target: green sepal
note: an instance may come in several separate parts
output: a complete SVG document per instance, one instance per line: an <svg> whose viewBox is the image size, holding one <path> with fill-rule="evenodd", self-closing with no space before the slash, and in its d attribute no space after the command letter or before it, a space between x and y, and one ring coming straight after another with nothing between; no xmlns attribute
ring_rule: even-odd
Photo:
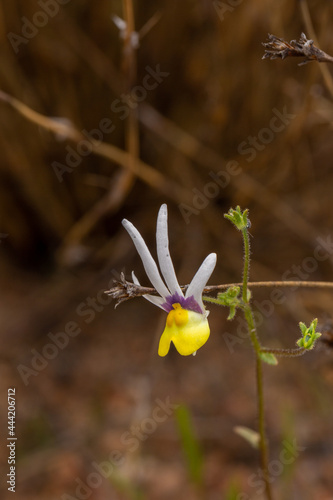
<svg viewBox="0 0 333 500"><path fill-rule="evenodd" d="M318 320L314 319L311 323L309 327L308 327L302 322L298 323L302 334L302 337L296 342L298 347L308 350L310 350L314 348L316 340L321 336L321 333L316 331Z"/></svg>
<svg viewBox="0 0 333 500"><path fill-rule="evenodd" d="M250 221L248 218L248 209L247 209L242 212L239 206L237 206L236 209L229 209L228 213L223 215L225 218L229 220L235 225L237 229L241 231L250 227L251 225Z"/></svg>
<svg viewBox="0 0 333 500"><path fill-rule="evenodd" d="M218 293L217 297L221 302L221 304L227 306L234 305L238 305L240 301L239 301L238 297L240 293L240 287L238 286L230 286L225 292L219 293Z"/></svg>
<svg viewBox="0 0 333 500"><path fill-rule="evenodd" d="M236 313L237 308L240 304L240 300L238 297L240 293L240 287L238 286L231 286L233 287L229 287L225 292L217 294L217 299L221 305L225 306L230 308L229 314L227 319L231 321L234 317Z"/></svg>

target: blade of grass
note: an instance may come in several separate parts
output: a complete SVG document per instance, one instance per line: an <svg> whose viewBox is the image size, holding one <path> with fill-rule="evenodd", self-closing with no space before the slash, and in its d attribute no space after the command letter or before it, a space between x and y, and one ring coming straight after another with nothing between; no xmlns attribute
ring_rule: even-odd
<svg viewBox="0 0 333 500"><path fill-rule="evenodd" d="M176 410L176 419L178 430L181 440L183 450L190 479L201 489L203 482L203 460L202 455L192 422L190 413L188 409L185 405L180 405Z"/></svg>

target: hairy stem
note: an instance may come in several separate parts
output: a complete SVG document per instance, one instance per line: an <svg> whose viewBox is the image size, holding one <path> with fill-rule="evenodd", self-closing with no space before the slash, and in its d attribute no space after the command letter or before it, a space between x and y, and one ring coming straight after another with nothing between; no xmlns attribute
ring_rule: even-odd
<svg viewBox="0 0 333 500"><path fill-rule="evenodd" d="M269 473L268 468L268 446L266 437L265 426L264 399L263 383L262 362L260 356L256 353L256 374L258 405L258 423L260 439L259 443L261 459L261 466L265 483L266 492L266 496L268 500L272 500L272 493L271 489Z"/></svg>
<svg viewBox="0 0 333 500"><path fill-rule="evenodd" d="M243 241L244 245L244 259L243 280L243 288L242 295L244 303L248 303L248 298L247 300L248 292L249 271L250 263L250 248L249 237L248 233L247 228L246 228L242 230Z"/></svg>
<svg viewBox="0 0 333 500"><path fill-rule="evenodd" d="M260 356L262 349L257 335L255 323L250 303L250 297L248 293L248 287L250 260L250 248L249 237L247 228L242 230L244 246L244 259L243 282L242 299L243 297L243 309L253 347L256 355L256 376L258 419L258 429L260 437L259 445L261 460L261 465L265 486L267 500L272 500L272 494L268 466L268 446L266 437L265 426L264 400L263 379L262 360Z"/></svg>
<svg viewBox="0 0 333 500"><path fill-rule="evenodd" d="M264 353L275 354L273 355L284 357L296 357L304 355L308 350L301 347L297 348L289 349L279 349L261 348L261 352Z"/></svg>

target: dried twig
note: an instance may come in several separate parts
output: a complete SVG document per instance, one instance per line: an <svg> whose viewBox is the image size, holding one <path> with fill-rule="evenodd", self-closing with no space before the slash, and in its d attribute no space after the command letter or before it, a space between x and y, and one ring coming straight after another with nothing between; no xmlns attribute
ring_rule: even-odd
<svg viewBox="0 0 333 500"><path fill-rule="evenodd" d="M120 280L114 280L115 286L109 290L105 291L105 293L113 298L116 302L115 308L121 303L125 301L135 297L139 297L146 294L153 294L157 295L157 291L153 288L149 288L143 287L127 281L123 272L120 272Z"/></svg>
<svg viewBox="0 0 333 500"><path fill-rule="evenodd" d="M333 63L333 58L315 46L313 40L308 40L305 34L303 32L300 37L299 41L293 40L288 42L271 34L268 34L268 42L262 44L266 49L262 59L273 59L280 58L284 59L287 57L304 57L304 60L298 65L303 65L312 61Z"/></svg>
<svg viewBox="0 0 333 500"><path fill-rule="evenodd" d="M300 11L303 19L304 24L306 28L307 32L316 45L319 45L316 35L311 17L310 11L306 0L299 0ZM331 73L326 65L320 65L319 68L326 86L332 97L333 97L333 79Z"/></svg>
<svg viewBox="0 0 333 500"><path fill-rule="evenodd" d="M113 298L116 302L116 307L121 303L132 298L140 297L146 294L153 295L159 295L155 288L140 286L126 280L124 273L120 273L120 280L114 280L115 286L109 290L105 291L105 293ZM248 282L248 288L261 287L280 287L297 289L295 288L333 288L333 282L307 281L266 281L262 282ZM242 286L242 283L229 283L227 284L213 285L205 287L203 291L206 294L226 290L230 287L237 286ZM181 286L182 291L185 292L188 286L189 285Z"/></svg>

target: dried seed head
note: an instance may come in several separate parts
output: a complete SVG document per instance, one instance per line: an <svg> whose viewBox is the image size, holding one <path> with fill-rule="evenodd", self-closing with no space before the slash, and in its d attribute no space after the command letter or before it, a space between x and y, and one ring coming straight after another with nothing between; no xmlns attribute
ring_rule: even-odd
<svg viewBox="0 0 333 500"><path fill-rule="evenodd" d="M304 57L304 60L298 65L303 65L311 61L324 62L333 62L333 58L315 46L313 40L308 40L305 34L303 32L298 41L294 40L287 42L283 39L271 34L268 34L268 41L262 44L266 49L262 59L274 59L279 58L284 59L287 57Z"/></svg>

